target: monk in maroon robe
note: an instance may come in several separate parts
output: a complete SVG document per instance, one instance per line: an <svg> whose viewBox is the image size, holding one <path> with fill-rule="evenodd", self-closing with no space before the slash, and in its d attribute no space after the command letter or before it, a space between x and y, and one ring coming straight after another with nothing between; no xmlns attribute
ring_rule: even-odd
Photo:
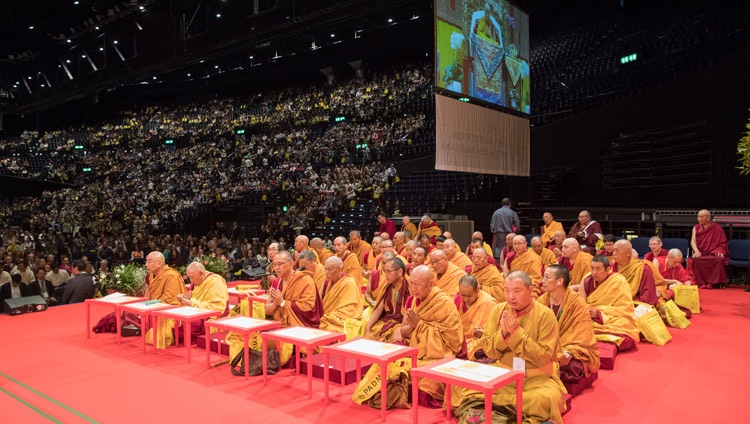
<svg viewBox="0 0 750 424"><path fill-rule="evenodd" d="M693 250L693 255L689 262L688 268L692 270L694 281L699 287L711 289L715 285L724 286L726 282L726 272L725 268L728 263L728 255L727 238L721 226L711 221L711 216L709 210L701 210L698 214L698 223L692 230L691 246Z"/></svg>

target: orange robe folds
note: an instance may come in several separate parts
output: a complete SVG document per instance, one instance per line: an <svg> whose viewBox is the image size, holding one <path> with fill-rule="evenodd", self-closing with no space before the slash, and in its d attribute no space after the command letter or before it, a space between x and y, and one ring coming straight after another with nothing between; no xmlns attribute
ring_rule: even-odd
<svg viewBox="0 0 750 424"><path fill-rule="evenodd" d="M362 285L363 284L362 279L363 279L362 268L360 264L359 260L355 254L347 250L342 257L340 257L343 262L343 268L342 272L347 275L352 277Z"/></svg>
<svg viewBox="0 0 750 424"><path fill-rule="evenodd" d="M181 303L177 298L177 294L186 294L185 282L181 274L169 266L165 266L158 276L151 278L147 291L147 297L151 300L158 299L165 303L173 305L181 305Z"/></svg>
<svg viewBox="0 0 750 424"><path fill-rule="evenodd" d="M549 225L545 225L541 226L541 238L543 246L547 247L548 243L552 240L556 231L564 231L563 225L559 222L552 220Z"/></svg>
<svg viewBox="0 0 750 424"><path fill-rule="evenodd" d="M520 256L516 255L511 264L510 271L520 270L529 275L533 285L535 298L538 296L541 291L540 283L542 276L542 267L543 269L541 258L531 250L529 249Z"/></svg>
<svg viewBox="0 0 750 424"><path fill-rule="evenodd" d="M462 269L466 268L468 266L472 266L472 262L470 258L465 254L459 251L457 251L453 259L450 260L453 264Z"/></svg>
<svg viewBox="0 0 750 424"><path fill-rule="evenodd" d="M436 286L442 290L452 298L458 293L459 287L459 279L466 274L463 269L459 268L452 263L448 262L446 271L442 276L438 276Z"/></svg>
<svg viewBox="0 0 750 424"><path fill-rule="evenodd" d="M335 332L344 333L344 320L350 318L357 319L361 318L363 307L362 297L359 285L354 279L348 276L343 276L332 285L326 279L323 290L322 298L324 315L320 318L320 329Z"/></svg>
<svg viewBox="0 0 750 424"><path fill-rule="evenodd" d="M541 254L537 254L540 258L542 260L542 264L545 269L551 265L553 264L557 264L558 263L557 258L552 251L546 248L543 248Z"/></svg>
<svg viewBox="0 0 750 424"><path fill-rule="evenodd" d="M289 281L283 281L282 296L285 301L285 308L279 306L274 312L273 316L276 321L280 321L283 327L290 327L297 326L318 328L320 323L320 318L323 313L323 308L321 300L312 277L313 271L295 271Z"/></svg>
<svg viewBox="0 0 750 424"><path fill-rule="evenodd" d="M375 310L381 302L385 304L382 314L365 335L365 338L385 342L390 342L395 331L399 330L406 310L405 306L407 298L411 295L408 284L404 279L401 286L397 291L391 283L386 283L376 301Z"/></svg>
<svg viewBox="0 0 750 424"><path fill-rule="evenodd" d="M347 244L347 250L353 253L357 256L360 266L363 267L365 254L371 250L371 245L367 242L363 240L360 240L356 248L352 246L351 242Z"/></svg>
<svg viewBox="0 0 750 424"><path fill-rule="evenodd" d="M411 222L407 223L409 224L403 225L401 227L401 231L410 231L412 240L417 240L417 227Z"/></svg>
<svg viewBox="0 0 750 424"><path fill-rule="evenodd" d="M326 280L325 269L323 265L317 262L316 267L313 273L312 277L318 292L322 296L322 291L323 285Z"/></svg>
<svg viewBox="0 0 750 424"><path fill-rule="evenodd" d="M472 268L471 275L475 277L481 286L481 289L489 294L498 302L505 302L504 287L504 277L495 266L489 264L481 269Z"/></svg>
<svg viewBox="0 0 750 424"><path fill-rule="evenodd" d="M637 259L631 259L627 265L621 266L617 263L613 264L612 271L617 272L624 276L629 284L632 300L639 301L652 305L657 305L659 297L657 293L657 279L659 282L659 286L666 288L665 282L654 265L650 262Z"/></svg>
<svg viewBox="0 0 750 424"><path fill-rule="evenodd" d="M693 229L695 245L701 254L700 257L688 259L688 269L691 269L697 285L701 286L726 282L726 274L725 267L728 263L728 245L726 235L724 231L720 225L714 222L710 222L704 229L699 223Z"/></svg>
<svg viewBox="0 0 750 424"><path fill-rule="evenodd" d="M593 327L597 340L616 344L620 346L627 336L633 343L639 342L639 330L635 328L633 299L630 286L623 275L616 273L611 273L605 281L597 285L592 276L584 279L584 288L587 295L586 301L588 305L597 309L600 316L593 320Z"/></svg>
<svg viewBox="0 0 750 424"><path fill-rule="evenodd" d="M563 350L568 351L574 359L580 361L583 366L584 377L588 377L590 373L598 370L600 365L600 356L596 338L594 333L591 319L586 301L576 292L566 289L561 303L555 314L558 322L560 333L560 342ZM544 293L537 301L555 311L550 302L549 293Z"/></svg>
<svg viewBox="0 0 750 424"><path fill-rule="evenodd" d="M316 252L320 263L324 265L328 258L335 255L334 254L334 253L327 249L323 248L320 252Z"/></svg>
<svg viewBox="0 0 750 424"><path fill-rule="evenodd" d="M459 293L454 298L454 302L461 318L463 332L467 347L467 356L471 357L476 349L476 341L473 336L474 328L478 326L484 327L491 311L498 302L488 293L479 289L477 301L468 307Z"/></svg>
<svg viewBox="0 0 750 424"><path fill-rule="evenodd" d="M570 284L575 285L580 284L585 276L591 272L591 262L593 258L591 254L581 251L579 252L572 264L567 257L561 256L560 259L560 263L569 269L571 276Z"/></svg>

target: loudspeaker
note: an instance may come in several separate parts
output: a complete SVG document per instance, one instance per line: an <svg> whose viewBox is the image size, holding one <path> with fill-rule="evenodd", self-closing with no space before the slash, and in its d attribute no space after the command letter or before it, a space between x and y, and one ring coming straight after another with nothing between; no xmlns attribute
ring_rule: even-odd
<svg viewBox="0 0 750 424"><path fill-rule="evenodd" d="M47 309L47 303L42 297L38 295L29 296L13 299L6 299L4 302L4 307L3 312L10 315L16 315L26 313L43 311Z"/></svg>
<svg viewBox="0 0 750 424"><path fill-rule="evenodd" d="M252 281L256 280L260 280L266 274L266 270L261 267L259 268L249 268L242 270L242 279Z"/></svg>

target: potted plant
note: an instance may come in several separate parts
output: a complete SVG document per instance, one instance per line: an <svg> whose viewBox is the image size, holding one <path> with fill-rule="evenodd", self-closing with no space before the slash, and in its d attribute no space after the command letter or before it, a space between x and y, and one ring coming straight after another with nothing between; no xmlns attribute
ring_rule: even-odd
<svg viewBox="0 0 750 424"><path fill-rule="evenodd" d="M134 296L139 296L143 294L145 290L145 282L148 272L145 266L133 263L117 265L106 279L101 283L107 289Z"/></svg>
<svg viewBox="0 0 750 424"><path fill-rule="evenodd" d="M200 262L205 268L208 271L221 276L224 277L229 267L228 261L224 255L218 257L214 254L210 254L212 255L199 256L194 259L194 262Z"/></svg>

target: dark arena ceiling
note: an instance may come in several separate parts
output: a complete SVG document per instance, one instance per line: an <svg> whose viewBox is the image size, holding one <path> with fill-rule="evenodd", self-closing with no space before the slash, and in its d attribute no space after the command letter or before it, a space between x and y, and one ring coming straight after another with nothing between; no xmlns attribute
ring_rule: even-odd
<svg viewBox="0 0 750 424"><path fill-rule="evenodd" d="M428 54L432 49L433 27L433 0L63 0L3 0L0 6L0 113L21 115L48 110L81 99L98 99L118 90L137 89L189 91L193 88L210 85L234 85L273 78L293 78L296 73L336 66L363 59L375 62ZM531 13L557 1L552 0L514 2Z"/></svg>

